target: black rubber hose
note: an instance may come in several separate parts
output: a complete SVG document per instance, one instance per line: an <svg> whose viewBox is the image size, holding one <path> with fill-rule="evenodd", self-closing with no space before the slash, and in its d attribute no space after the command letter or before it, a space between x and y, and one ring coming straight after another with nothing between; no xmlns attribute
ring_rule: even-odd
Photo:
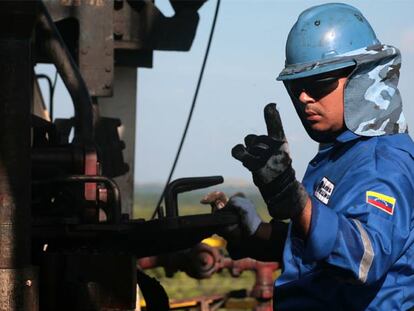
<svg viewBox="0 0 414 311"><path fill-rule="evenodd" d="M41 14L39 20L39 25L44 34L44 43L45 50L55 65L72 99L75 113L74 118L75 122L74 131L74 143L92 144L93 140L93 111L91 98L85 82L82 77L76 64L66 46L49 14L45 5L41 2Z"/></svg>

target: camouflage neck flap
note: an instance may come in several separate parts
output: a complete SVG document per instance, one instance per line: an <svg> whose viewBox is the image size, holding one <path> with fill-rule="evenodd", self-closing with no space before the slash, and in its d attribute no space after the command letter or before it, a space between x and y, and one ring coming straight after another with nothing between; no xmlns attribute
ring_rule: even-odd
<svg viewBox="0 0 414 311"><path fill-rule="evenodd" d="M353 51L342 56L346 58L350 57L355 61L356 65L347 82L344 92L344 114L346 127L357 135L366 136L377 136L408 132L407 125L402 110L402 101L399 91L397 87L398 83L401 64L401 56L399 50L394 47L385 45L380 45Z"/></svg>
<svg viewBox="0 0 414 311"><path fill-rule="evenodd" d="M394 134L408 132L407 125L402 110L402 101L398 88L399 72L401 65L401 56L399 50L394 47L386 45L377 45L366 48L358 49L334 58L316 63L309 68L304 65L303 71L334 64L349 63L354 63L355 67L353 71L349 76L344 91L344 117L346 127L352 132L361 136L377 136ZM319 132L312 130L306 120L306 116L304 112L304 105L293 95L288 86L288 82L284 81L284 83L303 125L310 137L317 142L331 142L335 139L329 133Z"/></svg>

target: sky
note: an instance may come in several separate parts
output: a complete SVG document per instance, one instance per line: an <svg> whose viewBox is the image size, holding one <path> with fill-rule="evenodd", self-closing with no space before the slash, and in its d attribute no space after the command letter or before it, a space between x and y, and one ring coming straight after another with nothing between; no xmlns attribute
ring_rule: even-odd
<svg viewBox="0 0 414 311"><path fill-rule="evenodd" d="M263 107L270 102L276 102L280 111L297 176L301 180L308 163L316 153L318 145L307 136L295 112L282 83L275 80L284 65L285 57L284 52L287 35L300 13L308 7L327 2L323 1L283 0L221 0L220 10L208 61L189 132L173 178L197 176L222 175L227 183L251 184L251 174L237 161L231 157L231 148L242 141L247 134L265 134ZM153 69L138 68L137 135L135 173L135 183L164 183L171 167L187 118L204 54L217 0L208 0L200 10L200 24L190 52L154 52ZM400 86L406 118L410 127L414 128L414 89L412 85L414 74L414 1L356 1L345 1L359 9L371 24L381 42L398 47L402 53L402 64ZM160 0L155 3L165 15L171 16L173 12L167 0ZM61 81L56 90L56 101L66 96ZM62 116L71 112L64 109L56 112Z"/></svg>

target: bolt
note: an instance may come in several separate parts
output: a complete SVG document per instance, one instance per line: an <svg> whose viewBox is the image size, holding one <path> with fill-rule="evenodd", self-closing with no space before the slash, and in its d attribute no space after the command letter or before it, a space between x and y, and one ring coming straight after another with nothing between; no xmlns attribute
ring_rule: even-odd
<svg viewBox="0 0 414 311"><path fill-rule="evenodd" d="M105 66L105 71L109 73L110 72L113 70L108 66L106 68Z"/></svg>
<svg viewBox="0 0 414 311"><path fill-rule="evenodd" d="M32 285L32 280L26 280L25 285L29 287L33 286Z"/></svg>
<svg viewBox="0 0 414 311"><path fill-rule="evenodd" d="M314 23L315 26L319 26L321 22L319 21L321 20L316 20Z"/></svg>

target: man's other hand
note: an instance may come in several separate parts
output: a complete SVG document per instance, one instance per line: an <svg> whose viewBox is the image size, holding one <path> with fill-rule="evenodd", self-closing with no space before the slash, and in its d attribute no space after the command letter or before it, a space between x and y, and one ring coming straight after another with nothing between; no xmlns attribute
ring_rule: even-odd
<svg viewBox="0 0 414 311"><path fill-rule="evenodd" d="M245 198L243 194L237 194L228 199L224 193L219 191L218 191L207 194L200 202L204 204L210 204L213 208L213 212L218 212L218 210L225 212L232 212L237 214L240 218L240 226L229 226L223 233L225 239L234 237L235 232L241 233L243 235L252 236L257 230L262 221L258 214L254 205L249 199Z"/></svg>

